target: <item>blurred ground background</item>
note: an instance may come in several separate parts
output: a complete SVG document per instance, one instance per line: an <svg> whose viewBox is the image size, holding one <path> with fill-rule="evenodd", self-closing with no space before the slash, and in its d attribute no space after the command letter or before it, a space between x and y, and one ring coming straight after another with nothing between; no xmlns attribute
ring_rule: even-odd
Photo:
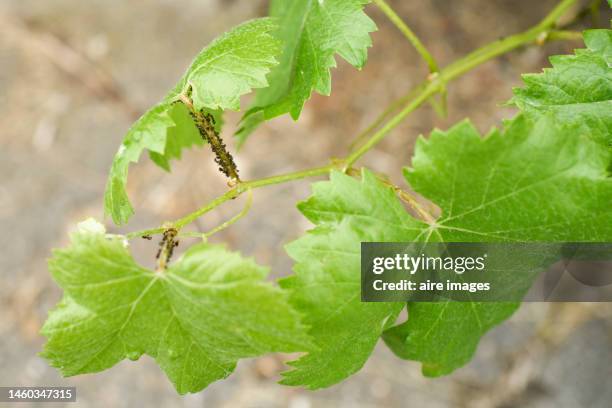
<svg viewBox="0 0 612 408"><path fill-rule="evenodd" d="M430 380L421 376L418 364L396 359L381 343L360 373L329 389L313 392L276 385L282 365L277 355L242 362L230 379L216 383L199 394L180 397L151 358L123 362L103 373L64 379L36 355L45 340L37 333L49 310L62 295L45 268L51 248L66 245L68 230L87 216L102 217L102 198L107 171L123 135L136 116L167 93L197 52L215 36L239 22L265 13L267 2L259 0L1 0L0 11L0 219L2 223L0 269L0 385L75 385L78 389L78 406L107 407L155 406L172 407L453 407L608 407L612 398L612 311L609 304L526 304L514 318L485 336L472 363L448 377ZM427 71L411 47L373 6L367 9L379 26L366 68L360 73L342 61L333 74L333 96L312 98L298 123L282 117L260 128L236 158L244 178L250 179L325 163L328 157L344 155L350 140L390 102L423 79ZM513 109L499 106L511 96L511 87L520 85L520 72L535 72L547 65L547 55L569 52L582 44L565 42L521 49L484 65L450 85L449 118L439 120L429 106L422 107L362 162L401 181L400 167L409 163L415 138L436 126L445 128L468 115L483 132L513 114ZM443 65L482 44L532 26L554 6L555 0L454 0L391 1ZM171 174L165 174L146 159L131 168L129 190L137 214L124 231L156 226L162 221L184 215L226 189L207 150L189 151ZM309 227L293 204L309 195L309 180L257 190L250 215L215 238L271 267L275 277L290 273L291 264L281 247ZM207 230L235 214L243 203L235 201L206 216L196 227ZM139 262L152 265L156 242L135 241L132 249ZM230 114L225 132L228 141L239 116Z"/></svg>

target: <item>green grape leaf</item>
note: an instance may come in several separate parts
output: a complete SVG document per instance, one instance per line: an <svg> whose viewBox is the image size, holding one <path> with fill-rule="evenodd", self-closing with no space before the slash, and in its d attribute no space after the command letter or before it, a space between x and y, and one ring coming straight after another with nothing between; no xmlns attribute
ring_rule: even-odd
<svg viewBox="0 0 612 408"><path fill-rule="evenodd" d="M495 130L483 140L469 123L463 123L446 132L435 132L429 141L419 140L413 162L413 168L406 171L406 178L412 187L442 208L442 217L427 234L432 239L447 242L492 241L609 241L612 237L612 181L605 171L611 155L572 127L558 127L546 116L535 124L521 116L511 123L503 135ZM407 322L389 330L384 336L386 342L400 357L422 361L424 374L434 376L450 373L470 360L481 336L493 326L510 316L519 305L515 303L414 303L409 305L409 318Z"/></svg>
<svg viewBox="0 0 612 408"><path fill-rule="evenodd" d="M279 64L269 76L270 86L257 92L252 108L243 116L242 125L237 134L240 143L244 142L250 133L262 122L289 112L294 120L298 119L305 103L314 91L327 96L331 93L331 76L330 69L336 66L335 53L339 55L356 68L360 69L365 65L367 57L367 48L371 46L370 33L376 30L376 25L362 10L369 0L272 0L270 15L279 19L279 28L275 35L284 42Z"/></svg>
<svg viewBox="0 0 612 408"><path fill-rule="evenodd" d="M269 33L278 27L271 18L263 18L242 24L215 40L198 55L187 72L182 82L184 93L189 86L192 91L193 104L196 109L221 109L240 110L240 96L249 93L252 89L268 87L266 76L270 71L272 67L278 64L276 57L280 51L280 43Z"/></svg>
<svg viewBox="0 0 612 408"><path fill-rule="evenodd" d="M587 48L575 50L575 55L560 55L549 58L553 68L544 69L543 73L523 75L526 87L513 90L515 95L510 101L531 116L552 113L560 122L580 125L582 131L589 134L597 141L612 148L612 30L606 29L586 30L583 36Z"/></svg>
<svg viewBox="0 0 612 408"><path fill-rule="evenodd" d="M310 350L309 354L289 364L296 368L284 374L283 383L291 385L303 385L313 389L329 386L340 381L360 369L371 353L380 336L387 326L393 323L404 305L400 303L360 303L360 241L390 241L416 238L426 225L411 218L394 195L393 190L375 181L375 176L366 171L363 183L334 171L329 182L314 184L312 197L299 205L300 211L318 227L303 237L287 246L288 253L296 262L294 269L295 274L281 281L281 286L291 291L293 305L304 312L306 324L312 328L310 334L315 339L316 349Z"/></svg>
<svg viewBox="0 0 612 408"><path fill-rule="evenodd" d="M135 360L144 354L154 358L181 394L199 391L212 382L227 377L234 369L238 359L275 351L289 352L300 351L310 346L299 316L288 304L286 294L280 289L264 281L268 271L251 260L218 246L206 244L195 245L165 271L152 271L139 266L132 258L122 237L105 235L104 226L92 220L80 224L78 231L73 234L68 248L55 251L49 264L54 280L64 289L64 297L56 308L51 311L42 331L48 339L42 355L66 376L106 370L125 358Z"/></svg>
<svg viewBox="0 0 612 408"><path fill-rule="evenodd" d="M164 155L166 147L166 137L168 128L174 124L168 112L170 107L168 103L161 103L147 112L130 128L114 158L107 183L104 200L105 204L105 213L112 216L113 221L117 224L124 224L134 212L129 200L126 189L128 170L130 163L137 162L145 148L159 156L155 161L167 169L167 161L161 159Z"/></svg>
<svg viewBox="0 0 612 408"><path fill-rule="evenodd" d="M557 126L552 118L544 117L536 123L521 116L508 123L505 132L494 130L484 139L469 122L461 123L447 132L435 131L429 140L419 139L411 168L404 175L414 189L441 208L442 215L430 224L415 220L405 210L391 188L365 170L360 181L339 173L332 173L330 181L315 184L313 196L298 208L317 227L288 246L288 253L296 260L295 275L281 284L291 291L291 303L304 314L317 348L291 364L295 369L286 373L284 383L318 388L338 382L360 368L371 352L382 329L390 325L401 308L401 303L360 303L360 241L410 242L419 241L456 242L556 241L609 241L612 237L612 181L606 171L611 153L574 128ZM410 303L408 322L386 330L382 336L392 350L401 357L421 361L425 375L435 376L448 373L468 362L473 354L481 337L492 327L510 316L519 305L515 303L449 303Z"/></svg>
<svg viewBox="0 0 612 408"><path fill-rule="evenodd" d="M105 213L110 215L116 224L125 224L134 212L129 200L126 189L129 164L138 161L143 151L148 150L153 161L165 170L170 171L170 159L179 159L183 149L204 144L185 106L178 102L181 95L191 96L195 109L212 113L217 121L217 127L221 124L220 117L222 110L240 110L240 97L253 89L267 86L266 75L277 62L275 58L280 51L279 42L269 33L277 27L270 18L264 18L250 21L242 24L215 40L198 55L176 87L157 105L144 114L128 131L113 161L105 193Z"/></svg>

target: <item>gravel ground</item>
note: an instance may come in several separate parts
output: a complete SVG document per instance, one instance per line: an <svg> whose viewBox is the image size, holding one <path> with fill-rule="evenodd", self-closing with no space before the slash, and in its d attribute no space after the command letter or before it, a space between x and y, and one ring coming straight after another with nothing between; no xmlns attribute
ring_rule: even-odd
<svg viewBox="0 0 612 408"><path fill-rule="evenodd" d="M267 4L259 0L88 0L5 0L0 3L0 153L0 218L4 233L0 235L0 278L0 385L75 385L78 389L78 406L241 407L476 407L607 407L612 399L612 309L609 304L526 304L513 318L484 337L474 361L447 378L424 379L417 364L398 360L381 344L362 370L343 383L317 393L275 384L283 368L281 355L242 361L230 379L218 382L199 394L179 397L151 358L123 362L103 373L64 379L37 356L45 340L37 333L49 310L62 295L45 268L51 248L66 245L68 231L83 217L102 217L102 198L107 171L124 132L138 114L165 94L202 46L232 25L264 13ZM282 117L262 127L236 158L244 177L254 178L324 163L328 158L343 155L352 137L369 124L386 104L423 79L427 72L419 57L375 8L368 9L379 26L367 65L361 73L341 62L334 72L332 97L316 96L308 103L299 124ZM408 164L415 138L435 127L446 128L468 115L483 132L514 114L511 108L500 106L520 82L520 73L540 71L551 54L569 52L580 43L557 43L519 50L484 65L450 85L449 118L439 119L430 107L423 107L363 160L363 164L392 175L399 184L401 166ZM478 46L533 25L556 3L552 0L463 0L459 1L427 0L390 2L424 40L441 64L446 64ZM147 159L131 169L129 191L137 212L126 231L158 225L161 220L178 218L223 191L225 187L206 151L189 151L171 174L164 174ZM281 247L310 227L293 205L309 195L309 181L257 190L250 215L215 238L271 267L275 277L289 274L292 265ZM229 203L199 222L198 228L209 229L238 212L241 202ZM156 244L142 241L133 245L134 256L145 265L151 265ZM225 134L231 135L239 115L229 115Z"/></svg>

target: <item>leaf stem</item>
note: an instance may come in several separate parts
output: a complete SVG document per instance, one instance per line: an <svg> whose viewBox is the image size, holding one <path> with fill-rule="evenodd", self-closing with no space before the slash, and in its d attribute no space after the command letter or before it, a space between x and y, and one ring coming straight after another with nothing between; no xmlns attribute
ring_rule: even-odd
<svg viewBox="0 0 612 408"><path fill-rule="evenodd" d="M336 161L328 165L239 183L224 194L216 198L192 213L170 224L174 228L178 230L225 202L235 198L247 191L265 186L283 183L295 180L324 175L334 169L346 170L366 153L382 140L412 112L436 93L444 89L448 82L455 79L483 63L526 44L537 42L541 37L545 40L560 39L566 39L568 35L550 35L557 20L579 0L562 0L540 23L528 30L491 43L480 48L444 68L435 75L432 75L405 96L392 103L374 123L369 129L373 130L384 123L383 127L375 133L345 159ZM166 226L127 234L127 238L131 238L162 233L168 229ZM404 104L407 104L402 110L385 123L384 121L387 116Z"/></svg>
<svg viewBox="0 0 612 408"><path fill-rule="evenodd" d="M247 190L248 194L247 201L245 205L241 211L237 214L227 221L219 225L208 232L204 234L203 233L204 237L208 238L216 233L221 231L232 225L243 217L248 213L250 209L252 204L253 194L250 188Z"/></svg>
<svg viewBox="0 0 612 408"><path fill-rule="evenodd" d="M382 125L391 113L395 112L400 106L404 105L407 101L411 100L422 91L422 86L415 87L407 94L389 104L381 114L365 129L356 137L349 147L350 151L354 151L358 147L366 140L371 133Z"/></svg>
<svg viewBox="0 0 612 408"><path fill-rule="evenodd" d="M375 0L373 1L376 5L389 19L399 30L413 46L428 65L430 72L438 72L439 70L437 62L418 37L387 3L383 0Z"/></svg>
<svg viewBox="0 0 612 408"><path fill-rule="evenodd" d="M553 30L548 33L546 40L550 41L553 40L569 40L571 41L582 40L583 37L581 32L577 31L565 30Z"/></svg>
<svg viewBox="0 0 612 408"><path fill-rule="evenodd" d="M421 57L427 64L430 72L430 78L433 78L440 70L436 60L418 37L402 19L397 14L390 5L383 0L374 0L374 2L396 27L414 47ZM446 117L447 96L446 87L442 87L439 92L440 96L440 102L438 103L435 99L435 95L429 100L438 115L442 117Z"/></svg>
<svg viewBox="0 0 612 408"><path fill-rule="evenodd" d="M420 204L414 195L391 182L385 174L374 173L380 182L392 189L402 201L409 205L419 218L430 225L435 225L436 219L431 213ZM346 173L355 177L362 173L351 167Z"/></svg>
<svg viewBox="0 0 612 408"><path fill-rule="evenodd" d="M324 175L333 169L338 167L337 163L304 170L255 180L242 182L197 210L174 222L163 224L166 225L171 225L178 230L191 223L196 219L210 211L225 202L235 198L246 191L270 185L279 184L290 181L312 177ZM161 227L138 231L127 234L126 237L129 239L157 234L164 232L168 228L164 226Z"/></svg>

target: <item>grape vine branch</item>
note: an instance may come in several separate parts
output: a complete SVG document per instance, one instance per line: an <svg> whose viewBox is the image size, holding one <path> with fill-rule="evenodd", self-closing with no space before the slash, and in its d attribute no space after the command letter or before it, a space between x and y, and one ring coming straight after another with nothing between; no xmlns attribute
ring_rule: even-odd
<svg viewBox="0 0 612 408"><path fill-rule="evenodd" d="M409 115L435 95L444 92L448 83L488 61L522 46L534 43L540 45L547 41L576 39L575 32L555 29L556 24L562 16L576 4L578 0L563 0L536 25L525 31L490 43L455 61L439 71L436 62L418 38L387 4L381 0L376 0L375 3L403 33L427 63L431 72L427 78L404 96L391 103L373 123L353 142L354 150L345 158L333 160L330 164L253 180L239 182L229 190L191 213L173 222L166 222L160 227L133 232L125 235L129 239L163 233L170 228L180 230L200 217L224 203L237 197L248 191L266 186L279 184L291 181L324 175L335 169L346 172L364 155L379 143ZM387 119L394 112L401 108L399 112ZM366 139L363 143L359 143L360 139ZM403 192L404 197L409 193Z"/></svg>
<svg viewBox="0 0 612 408"><path fill-rule="evenodd" d="M103 224L92 218L79 223L66 248L55 249L48 268L64 294L40 331L48 340L41 355L66 376L103 371L125 359L136 360L145 355L154 358L180 394L199 391L233 372L239 360L271 353L302 353L282 375L281 384L317 389L337 384L361 369L380 340L400 359L420 362L425 377L448 375L471 361L484 334L513 315L521 302L450 301L430 302L400 301L364 302L360 297L361 242L386 242L609 242L612 236L612 179L610 173L612 154L612 71L611 67L612 29L591 28L578 35L570 29L585 16L576 5L583 0L560 0L542 21L525 31L493 42L442 68L415 33L384 0L332 0L316 2L272 0L269 16L244 22L216 38L201 51L172 90L132 125L115 155L107 184L104 209L117 225L125 224L134 213L127 191L128 170L147 150L153 163L170 172L172 160L180 159L183 149L208 144L221 171L230 180L226 191L190 214L156 228L130 233L127 238L160 236L156 268L143 268L132 256L125 235L108 234ZM331 94L331 70L339 56L358 69L365 65L376 24L364 11L368 3L378 7L408 41L399 43L415 48L428 67L423 81L391 105L350 144L347 154L318 167L258 179L242 180L220 133L225 111L241 111L241 96L255 92L250 108L244 111L235 136L240 144L264 122L288 113L296 121L313 93ZM448 84L481 64L519 47L581 37L585 45L572 54L550 56L550 67L537 74L523 74L524 87L514 88L510 104L518 108L518 114L483 136L467 118L446 131L437 129L416 140L409 166L401 168L409 192L392 182L389 176L360 166L358 162L422 105L429 102L440 115L446 115L446 95ZM292 275L268 283L269 268L223 246L207 242L209 237L235 223L249 212L254 189L317 176L326 180L312 183L312 194L296 207L314 226L284 248L294 262ZM513 288L525 293L550 256L540 253L533 259L509 263L524 275L490 266L503 281L517 280ZM246 195L243 210L205 233L190 232L186 226L224 203ZM201 238L202 242L191 245L178 258L170 262L181 237Z"/></svg>

